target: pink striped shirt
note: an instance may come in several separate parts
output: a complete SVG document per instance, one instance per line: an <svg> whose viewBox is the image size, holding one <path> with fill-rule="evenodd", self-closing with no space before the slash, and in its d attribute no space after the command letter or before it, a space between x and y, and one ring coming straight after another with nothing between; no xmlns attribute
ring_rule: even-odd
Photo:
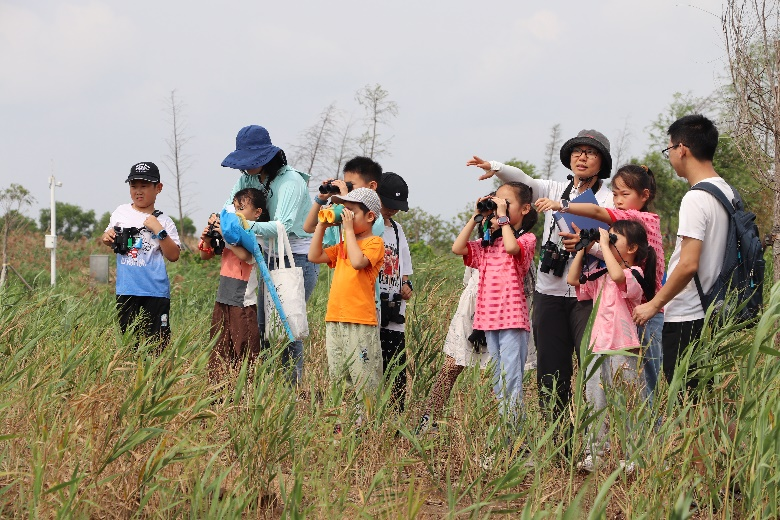
<svg viewBox="0 0 780 520"><path fill-rule="evenodd" d="M479 270L479 286L476 302L476 309L473 328L485 331L492 330L521 329L530 330L529 310L523 289L523 281L532 261L537 238L529 231L516 238L521 251L516 256L508 255L504 249L503 238L499 237L492 246L482 247L479 240L468 242L468 254L463 257L465 265Z"/></svg>

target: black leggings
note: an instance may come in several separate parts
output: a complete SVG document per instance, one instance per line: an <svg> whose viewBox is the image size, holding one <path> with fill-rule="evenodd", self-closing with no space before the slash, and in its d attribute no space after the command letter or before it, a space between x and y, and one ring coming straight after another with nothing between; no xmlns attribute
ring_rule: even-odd
<svg viewBox="0 0 780 520"><path fill-rule="evenodd" d="M541 408L552 412L552 421L564 412L571 398L571 380L573 375L572 354L575 353L579 361L579 349L593 305L592 301L577 301L576 297L551 296L535 292L533 306L532 329L537 350L537 381Z"/></svg>

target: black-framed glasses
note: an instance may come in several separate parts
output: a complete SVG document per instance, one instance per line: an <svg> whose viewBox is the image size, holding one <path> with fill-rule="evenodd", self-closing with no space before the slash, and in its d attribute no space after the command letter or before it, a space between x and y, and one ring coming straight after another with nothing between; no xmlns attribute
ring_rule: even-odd
<svg viewBox="0 0 780 520"><path fill-rule="evenodd" d="M586 149L582 149L578 147L574 147L571 152L571 158L578 158L584 153L588 159L590 159L599 156L599 152L595 149L590 148Z"/></svg>
<svg viewBox="0 0 780 520"><path fill-rule="evenodd" d="M670 155L669 154L670 150L676 149L680 146L686 146L682 143L678 143L678 144L668 147L665 149L661 151L662 155L667 159L669 159Z"/></svg>

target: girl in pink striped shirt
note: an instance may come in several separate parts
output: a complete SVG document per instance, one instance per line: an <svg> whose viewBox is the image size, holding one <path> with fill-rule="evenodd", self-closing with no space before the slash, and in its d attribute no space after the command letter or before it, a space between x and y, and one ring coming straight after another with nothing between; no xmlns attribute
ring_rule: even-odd
<svg viewBox="0 0 780 520"><path fill-rule="evenodd" d="M500 411L510 425L510 431L516 431L522 399L522 382L530 329L529 311L523 288L523 281L533 258L537 238L529 231L537 221L537 212L530 204L533 199L530 186L517 182L503 184L494 194L479 199L476 212L464 227L452 246L453 253L463 256L465 265L479 270L479 282L473 328L485 331L489 351L494 367L493 388L500 405ZM483 240L468 241L478 224L483 235Z"/></svg>

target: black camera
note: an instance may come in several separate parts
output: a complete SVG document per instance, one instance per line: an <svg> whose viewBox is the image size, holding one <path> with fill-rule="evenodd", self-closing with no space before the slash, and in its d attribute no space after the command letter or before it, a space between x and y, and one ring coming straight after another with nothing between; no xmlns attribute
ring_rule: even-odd
<svg viewBox="0 0 780 520"><path fill-rule="evenodd" d="M551 273L558 278L563 276L570 253L563 249L559 248L556 244L549 240L542 246L540 262L540 271L543 273Z"/></svg>
<svg viewBox="0 0 780 520"><path fill-rule="evenodd" d="M115 236L113 246L113 251L118 254L125 255L132 249L136 238L139 236L140 230L134 227L124 228L118 226L114 226Z"/></svg>
<svg viewBox="0 0 780 520"><path fill-rule="evenodd" d="M580 250L589 246L593 243L597 243L600 239L600 232L598 228L593 228L589 229L580 229L580 241L575 246L575 251L580 251ZM617 240L617 236L610 232L609 237L610 243L614 244Z"/></svg>
<svg viewBox="0 0 780 520"><path fill-rule="evenodd" d="M331 180L319 186L319 192L322 194L340 194L340 189L336 184L335 186ZM353 183L349 182L345 182L345 183L349 192L353 190Z"/></svg>
<svg viewBox="0 0 780 520"><path fill-rule="evenodd" d="M467 339L472 345L475 352L479 354L482 348L487 346L486 336L484 331L476 329L474 329Z"/></svg>
<svg viewBox="0 0 780 520"><path fill-rule="evenodd" d="M402 324L405 323L405 316L400 313L402 299L399 293L394 294L390 297L389 293L383 292L380 295L381 325L382 327L386 327L391 322Z"/></svg>
<svg viewBox="0 0 780 520"><path fill-rule="evenodd" d="M219 231L214 228L214 223L210 223L206 235L210 240L210 245L216 255L221 255L225 247L225 243L224 239Z"/></svg>

